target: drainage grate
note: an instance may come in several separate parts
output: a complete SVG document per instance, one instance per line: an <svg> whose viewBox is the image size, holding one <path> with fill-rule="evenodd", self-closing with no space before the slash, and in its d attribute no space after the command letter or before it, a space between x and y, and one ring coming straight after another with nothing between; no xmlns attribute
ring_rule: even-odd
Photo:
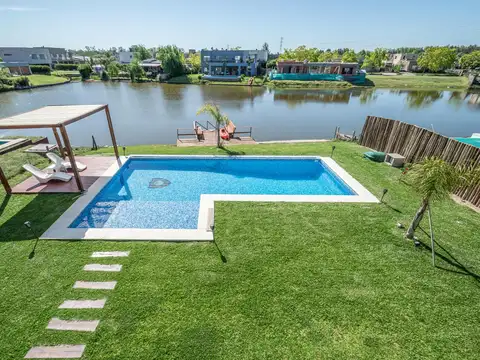
<svg viewBox="0 0 480 360"><path fill-rule="evenodd" d="M168 180L163 178L154 178L150 181L149 186L149 188L162 188L167 186L171 184L172 183Z"/></svg>

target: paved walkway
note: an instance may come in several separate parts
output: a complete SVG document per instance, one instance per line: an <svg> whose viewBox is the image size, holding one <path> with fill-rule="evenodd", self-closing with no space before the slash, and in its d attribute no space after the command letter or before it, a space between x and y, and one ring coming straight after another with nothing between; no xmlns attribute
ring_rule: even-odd
<svg viewBox="0 0 480 360"><path fill-rule="evenodd" d="M81 358L85 350L86 344L61 344L52 346L42 346L32 347L25 356L25 359L64 359ZM48 322L47 329L57 331L72 331L95 332L101 320L92 320L60 319L54 317ZM59 305L59 309L102 309L105 305L107 298L101 299L67 300ZM114 290L118 281L107 281L103 282L85 281L79 280L74 283L73 288L78 289ZM104 264L86 264L83 269L84 271L117 272L121 271L123 265L119 264L108 265ZM93 252L91 258L129 257L130 251L119 251L117 252Z"/></svg>

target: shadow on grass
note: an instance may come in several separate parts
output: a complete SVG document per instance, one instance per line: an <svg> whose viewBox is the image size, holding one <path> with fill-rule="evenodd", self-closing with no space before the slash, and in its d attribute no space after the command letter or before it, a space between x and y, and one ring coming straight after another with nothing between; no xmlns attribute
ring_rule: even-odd
<svg viewBox="0 0 480 360"><path fill-rule="evenodd" d="M35 234L41 236L72 204L78 198L79 194L37 194L31 202L29 197L35 195L19 195L5 196L1 206L2 216L9 218L0 227L0 242L22 241L36 239L31 230L24 226L25 221L29 221Z"/></svg>
<svg viewBox="0 0 480 360"><path fill-rule="evenodd" d="M218 147L229 155L232 156L242 155L245 155L245 152L241 151L235 151L228 148L222 145L222 146Z"/></svg>
<svg viewBox="0 0 480 360"><path fill-rule="evenodd" d="M480 276L474 272L470 270L456 258L455 259L454 255L443 246L434 240L435 246L439 248L445 252L447 256L444 255L435 250L435 256L441 259L456 269L450 269L437 265L435 267L445 271L451 272L466 276L470 276L478 282L480 283ZM429 252L433 251L430 245L421 241L420 242L422 247L426 248ZM422 227L418 227L424 234L430 238L430 234L428 234Z"/></svg>

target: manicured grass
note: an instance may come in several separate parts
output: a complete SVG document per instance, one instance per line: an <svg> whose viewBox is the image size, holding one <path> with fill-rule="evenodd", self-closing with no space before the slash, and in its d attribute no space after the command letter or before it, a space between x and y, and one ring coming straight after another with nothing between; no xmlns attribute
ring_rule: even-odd
<svg viewBox="0 0 480 360"><path fill-rule="evenodd" d="M478 282L471 277L457 273L460 269L439 258L439 268L431 267L429 251L404 240L402 231L395 226L397 222L409 222L420 200L411 187L400 181L401 170L364 160L361 156L365 149L354 144L336 142L335 160L374 194L380 195L384 187L389 189L385 204L316 204L223 202L215 206L215 239L227 262L223 264L214 245L197 243L175 244L140 242L92 242L40 241L32 260L27 258L35 241L22 223L29 219L38 233L43 232L76 199L75 195L0 196L0 280L3 288L0 294L0 346L4 359L22 358L32 345L86 343L86 358L91 359L400 359L477 359L480 334L478 330L480 307ZM479 214L450 200L432 206L437 240L471 271L480 272ZM330 155L332 143L237 146L227 149L233 154ZM92 251L131 250L130 258L102 259L101 263L121 263L125 268L118 274L86 273L82 271ZM49 320L53 316L62 318L101 319L100 325L94 334L77 334L44 330ZM159 145L155 146L129 146L126 153L226 154L223 150L212 148L180 148ZM99 298L108 297L105 309L86 311L57 310L58 304L69 298ZM71 289L75 280L119 280L113 292ZM113 150L103 148L96 152L81 151L77 153L106 154Z"/></svg>
<svg viewBox="0 0 480 360"><path fill-rule="evenodd" d="M468 80L466 77L448 76L422 75L410 75L396 75L392 76L372 75L367 75L367 80L371 81L373 86L380 88L394 88L411 89L434 90L445 90L449 89L456 90L466 90L468 85Z"/></svg>
<svg viewBox="0 0 480 360"><path fill-rule="evenodd" d="M46 85L53 84L58 84L63 83L68 81L68 79L63 77L56 76L50 75L30 75L26 77L28 77L32 86Z"/></svg>
<svg viewBox="0 0 480 360"><path fill-rule="evenodd" d="M241 82L225 81L213 81L203 80L198 78L199 74L187 74L189 75L184 75L172 78L167 81L167 83L174 84L185 84L208 85L217 85L240 86L244 86L248 85L248 80L249 82L250 77L245 77ZM256 86L261 86L263 82L263 76L255 76L253 84Z"/></svg>
<svg viewBox="0 0 480 360"><path fill-rule="evenodd" d="M268 87L269 86L276 88L296 88L300 89L317 88L321 89L326 88L350 88L353 86L349 82L343 81L289 81L291 80L283 81L273 80L268 83Z"/></svg>

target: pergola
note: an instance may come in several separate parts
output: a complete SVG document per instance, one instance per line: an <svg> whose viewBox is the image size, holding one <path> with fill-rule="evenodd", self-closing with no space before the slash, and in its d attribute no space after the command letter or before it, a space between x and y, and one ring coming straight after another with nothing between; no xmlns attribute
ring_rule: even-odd
<svg viewBox="0 0 480 360"><path fill-rule="evenodd" d="M79 190L83 192L84 189L78 169L76 165L66 126L103 110L105 110L106 117L116 158L119 159L119 155L108 105L103 105L71 105L49 106L43 107L32 111L1 119L0 120L0 129L20 129L43 128L51 128L55 137L60 153L63 159L67 155L71 164L75 179ZM0 166L0 179L7 193L11 195L11 188L3 171ZM59 135L58 130L60 131L63 140L64 146Z"/></svg>

